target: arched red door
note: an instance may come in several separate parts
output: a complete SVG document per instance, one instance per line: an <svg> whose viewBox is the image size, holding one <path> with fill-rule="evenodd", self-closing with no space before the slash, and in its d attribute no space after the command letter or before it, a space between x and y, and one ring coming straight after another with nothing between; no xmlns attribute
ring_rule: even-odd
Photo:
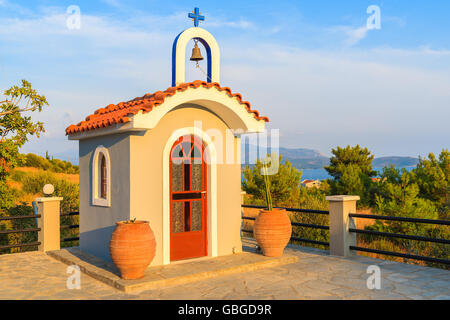
<svg viewBox="0 0 450 320"><path fill-rule="evenodd" d="M170 243L170 253L171 261L199 257L207 255L207 166L204 160L205 147L200 139L194 136L184 136L179 138L172 147L170 161L170 199L171 203L170 226L171 230Z"/></svg>

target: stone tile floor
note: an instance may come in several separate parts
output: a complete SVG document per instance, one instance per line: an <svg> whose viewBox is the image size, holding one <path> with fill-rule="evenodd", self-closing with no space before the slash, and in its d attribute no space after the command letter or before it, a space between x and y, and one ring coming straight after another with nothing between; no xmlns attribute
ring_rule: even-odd
<svg viewBox="0 0 450 320"><path fill-rule="evenodd" d="M123 293L86 275L81 275L81 289L66 289L66 282L68 277L66 265L40 252L0 255L0 299L207 299L443 299L450 300L450 271L440 269L417 266L358 256L346 259L330 256L325 251L290 245L285 251L299 257L299 261L293 264L267 269L221 277L178 286L129 294ZM381 270L381 290L368 290L366 283L369 275L366 268L371 265L378 265Z"/></svg>
<svg viewBox="0 0 450 320"><path fill-rule="evenodd" d="M285 254L281 257L267 257L261 254L255 252L255 248L244 246L245 252L214 258L205 258L180 261L166 266L154 266L147 268L144 278L133 280L124 280L120 278L120 272L114 264L100 259L76 248L71 248L47 252L48 255L68 265L75 265L79 266L80 270L91 277L122 291L128 293L161 288L166 288L170 286L180 285L223 276L253 271L268 268L272 268L290 263L294 263L298 261L298 256L294 255Z"/></svg>

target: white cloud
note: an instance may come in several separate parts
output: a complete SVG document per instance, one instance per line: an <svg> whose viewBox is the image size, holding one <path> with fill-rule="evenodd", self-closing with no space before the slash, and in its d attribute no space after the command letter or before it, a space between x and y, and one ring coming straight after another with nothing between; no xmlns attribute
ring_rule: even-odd
<svg viewBox="0 0 450 320"><path fill-rule="evenodd" d="M385 23L386 22L395 24L400 27L405 27L407 23L407 21L406 17L390 16L388 16L383 14L381 17L383 23Z"/></svg>
<svg viewBox="0 0 450 320"><path fill-rule="evenodd" d="M208 22L208 26L213 27L228 27L240 29L250 29L255 28L255 25L251 22L242 18L236 21L228 21L219 19L212 17L211 20L213 21Z"/></svg>
<svg viewBox="0 0 450 320"><path fill-rule="evenodd" d="M432 49L428 46L426 46L421 48L423 53L434 56L450 56L450 50L436 50Z"/></svg>
<svg viewBox="0 0 450 320"><path fill-rule="evenodd" d="M327 29L330 33L334 34L343 38L344 45L345 44L349 46L352 46L356 44L366 37L369 31L370 30L366 27L368 26L356 27L357 28L346 26L335 26Z"/></svg>
<svg viewBox="0 0 450 320"><path fill-rule="evenodd" d="M422 56L446 57L450 56L450 50L439 50L433 49L428 45L426 46L421 46L415 49L404 49L388 47L375 48L371 50L377 53L381 54L397 56L401 57Z"/></svg>

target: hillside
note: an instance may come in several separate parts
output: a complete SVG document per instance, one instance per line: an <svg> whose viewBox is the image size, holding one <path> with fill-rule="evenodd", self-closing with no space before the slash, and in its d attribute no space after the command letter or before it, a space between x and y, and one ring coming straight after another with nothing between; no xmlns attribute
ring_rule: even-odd
<svg viewBox="0 0 450 320"><path fill-rule="evenodd" d="M293 149L280 147L279 149L280 153L284 157L286 157L292 159L309 159L328 158L318 150L302 148L297 148Z"/></svg>
<svg viewBox="0 0 450 320"><path fill-rule="evenodd" d="M44 158L34 154L30 154L22 155L21 166L11 170L7 183L14 194L16 205L20 204L24 202L28 205L37 197L42 196L42 187L49 182L55 186L55 195L64 196L63 207L78 208L78 196L79 170L78 166L74 166L70 162L57 159Z"/></svg>

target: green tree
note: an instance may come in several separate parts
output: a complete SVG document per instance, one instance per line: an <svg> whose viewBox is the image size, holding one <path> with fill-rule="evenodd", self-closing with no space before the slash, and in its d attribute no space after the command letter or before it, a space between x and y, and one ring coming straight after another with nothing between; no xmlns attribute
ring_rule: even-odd
<svg viewBox="0 0 450 320"><path fill-rule="evenodd" d="M383 168L379 190L380 190L376 197L376 210L384 215L404 217L432 219L438 219L438 214L436 208L430 200L424 199L419 197L419 188L412 178L413 175L405 169L397 169L393 164L389 167ZM401 223L393 221L386 223L392 227L394 232L416 232L416 229L408 229L407 226L413 226L418 227L423 226L419 224ZM398 223L398 228L396 227Z"/></svg>
<svg viewBox="0 0 450 320"><path fill-rule="evenodd" d="M450 212L449 196L450 186L449 182L450 172L450 153L447 149L443 149L438 158L438 160L433 153L428 154L428 159L419 158L419 162L414 170L412 170L412 180L418 185L420 192L420 196L426 199L433 201L439 209L442 218L450 218Z"/></svg>
<svg viewBox="0 0 450 320"><path fill-rule="evenodd" d="M377 172L372 169L372 162L374 157L367 148L362 148L358 145L354 147L348 146L344 148L338 147L332 150L333 155L330 159L330 165L325 167L324 167L333 179L329 181L331 194L346 194L359 195L361 199L360 203L365 204L370 204L370 193L369 191L372 187L371 177L375 176Z"/></svg>
<svg viewBox="0 0 450 320"><path fill-rule="evenodd" d="M270 175L270 189L274 206L294 206L298 204L299 196L299 189L302 172L295 168L291 164L287 158L284 164L282 156L279 156L279 167L277 173L273 175ZM246 166L243 171L243 175L244 179L242 183L242 189L248 194L252 196L252 202L260 204L265 204L265 190L264 177L262 174L263 163L259 159L254 167Z"/></svg>
<svg viewBox="0 0 450 320"><path fill-rule="evenodd" d="M393 165L384 168L377 192L375 209L378 214L390 216L432 219L438 219L438 211L433 201L426 199L420 197L419 187L415 181L413 172L409 172L405 169L398 169ZM363 238L369 247L391 251L403 252L420 255L435 257L445 259L449 259L450 253L445 245L441 244L402 239L393 239L385 240L378 237L364 236ZM440 226L428 224L393 221L383 221L377 220L374 225L367 226L366 229L386 232L424 236L426 237L447 239L449 235L448 229L444 226ZM430 265L437 265L433 263L427 263Z"/></svg>
<svg viewBox="0 0 450 320"><path fill-rule="evenodd" d="M40 112L45 105L48 105L46 98L40 95L32 88L30 83L22 79L22 86L14 86L4 92L5 100L0 102L0 211L11 208L14 204L14 200L10 190L8 188L6 183L10 170L19 164L21 160L19 149L28 141L29 137L34 135L38 137L44 130L43 123L32 121L31 117L23 115L26 112L32 112L36 111Z"/></svg>

